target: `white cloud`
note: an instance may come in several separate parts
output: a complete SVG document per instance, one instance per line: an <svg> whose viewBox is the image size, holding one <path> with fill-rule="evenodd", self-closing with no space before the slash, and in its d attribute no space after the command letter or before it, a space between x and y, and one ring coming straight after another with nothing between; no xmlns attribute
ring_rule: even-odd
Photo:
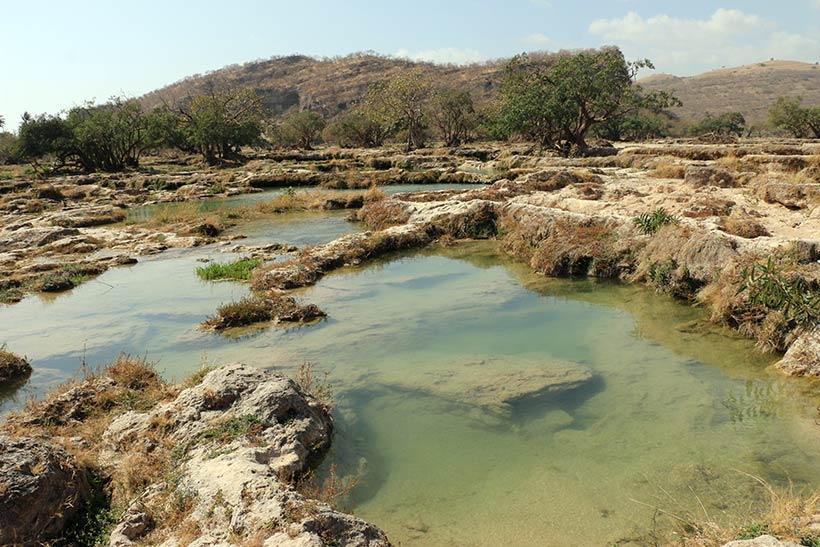
<svg viewBox="0 0 820 547"><path fill-rule="evenodd" d="M782 31L776 24L753 14L748 14L740 10L720 8L706 19L685 19L662 14L645 18L633 11L620 18L594 20L589 27L588 31L612 44L621 46L628 58L649 57L660 71L678 74L691 74L719 66L730 66L753 63L771 58L813 61L820 56L820 42L816 37Z"/></svg>
<svg viewBox="0 0 820 547"><path fill-rule="evenodd" d="M523 37L523 41L527 44L539 47L544 47L549 45L553 42L549 37L544 34L540 33L534 33Z"/></svg>
<svg viewBox="0 0 820 547"><path fill-rule="evenodd" d="M486 60L486 57L477 50L473 49L449 47L445 48L432 49L413 52L406 49L400 49L395 54L396 57L405 58L418 61L428 61L439 64L451 64L462 65Z"/></svg>

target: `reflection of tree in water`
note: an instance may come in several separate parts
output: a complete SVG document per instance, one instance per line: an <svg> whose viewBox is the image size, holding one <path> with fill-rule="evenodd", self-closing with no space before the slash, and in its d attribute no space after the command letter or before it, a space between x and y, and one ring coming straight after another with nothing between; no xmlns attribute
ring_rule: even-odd
<svg viewBox="0 0 820 547"><path fill-rule="evenodd" d="M778 417L777 394L772 384L747 380L743 391L733 392L728 393L726 397L721 403L727 409L729 418L732 423L742 423L747 420L755 420Z"/></svg>

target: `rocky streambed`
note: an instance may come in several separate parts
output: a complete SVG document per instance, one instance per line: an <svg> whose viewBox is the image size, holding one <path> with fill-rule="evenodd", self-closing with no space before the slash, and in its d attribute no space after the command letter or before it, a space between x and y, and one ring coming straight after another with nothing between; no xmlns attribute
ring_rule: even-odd
<svg viewBox="0 0 820 547"><path fill-rule="evenodd" d="M312 360L335 381L338 399L334 443L316 473L317 480L361 478L345 497L363 517L385 528L393 540L405 545L500 544L514 536L520 545L648 544L678 526L657 516L672 507L695 523L701 509L730 530L751 506L763 511L767 494L737 469L779 486L816 487L820 473L813 463L819 447L812 423L816 396L808 383L789 380L767 366L776 362L724 327L758 340L758 346L788 352L778 368L799 375L816 375L815 332L758 307L737 289L744 267L773 255L783 260L788 275L815 287L817 250L812 184L789 179L811 168L812 152L797 148L799 161L767 149L688 146L647 153L642 149L610 158L564 160L516 155L465 161L458 169L507 174L485 189L405 193L366 205L356 216L366 230L282 256L264 235L244 250L270 262L256 270L250 287L228 284L179 289L197 256L213 257L215 248L143 262L132 270L157 295L125 312L127 271L113 271L48 306L54 319L74 317L92 363L115 361L118 351L151 348L166 376L179 378L197 369L203 358L295 373L295 363ZM243 385L213 371L206 393L196 385L163 388L157 402L133 399L140 390L104 380L97 401L112 401L112 422L73 413L84 404L57 407L70 419L55 426L68 459L97 473L75 488L91 492L99 476L116 486L105 489L124 513L112 516L113 540L175 544L334 544L328 529L342 532L340 545L385 541L376 529L309 500L319 494L298 480L329 448L301 441L323 432L323 415L301 410L294 419L272 416L273 396L247 414L243 395L225 404L211 402L211 391L257 393L249 384L287 383L252 369L232 366ZM329 317L306 328L243 330L228 336L198 332L195 327L220 301L275 290L319 306ZM81 351L65 326L33 325L42 312L28 300L0 313L2 331L34 364L34 383L50 373L61 379ZM179 472L133 487L114 472L129 460L146 465L166 460ZM8 453L38 453L38 423L17 421ZM634 218L662 207L676 219L647 234ZM650 289L603 283L604 278L650 285ZM41 329L54 330L48 345L36 342ZM231 479L234 467L239 477L260 475L265 483ZM670 297L702 303L699 309L674 304ZM576 278L557 282L542 275ZM810 514L798 527L810 530Z"/></svg>

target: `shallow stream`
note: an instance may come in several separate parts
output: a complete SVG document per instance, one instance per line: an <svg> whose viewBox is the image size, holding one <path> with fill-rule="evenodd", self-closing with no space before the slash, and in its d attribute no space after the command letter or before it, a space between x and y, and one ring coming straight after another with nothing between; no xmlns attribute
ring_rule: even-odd
<svg viewBox="0 0 820 547"><path fill-rule="evenodd" d="M195 326L218 307L249 292L245 284L201 282L194 273L200 258L231 259L213 248L169 252L131 267L114 269L68 293L46 299L35 295L16 305L0 307L0 342L31 359L36 369L28 390L38 393L76 373L83 358L92 366L108 362L123 351L146 356L170 379L180 379L205 364L239 361L288 373L309 360L333 382L338 431L322 474L335 464L340 475L356 474L361 477L349 500L358 515L383 527L395 544L407 547L482 546L576 546L650 545L652 531L666 531L676 519L714 519L727 523L763 499L764 491L750 475L781 485L820 487L820 429L815 424L817 400L806 383L783 378L767 369L774 359L754 352L751 344L709 325L704 312L680 304L640 286L544 279L499 253L492 242L475 242L448 248L437 247L333 274L299 294L328 313L328 320L309 327L250 329L228 337L198 332ZM293 214L242 227L252 240L315 245L356 229L339 212ZM488 395L475 383L499 384L509 369L526 376L569 371L581 379L573 389L514 393L503 403ZM26 389L0 402L2 412L20 406Z"/></svg>

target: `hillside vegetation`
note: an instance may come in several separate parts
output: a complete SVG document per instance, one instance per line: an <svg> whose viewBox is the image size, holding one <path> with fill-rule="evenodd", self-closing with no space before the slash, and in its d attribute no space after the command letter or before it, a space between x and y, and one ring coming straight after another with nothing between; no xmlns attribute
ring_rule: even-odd
<svg viewBox="0 0 820 547"><path fill-rule="evenodd" d="M712 71L690 77L681 77L665 74L652 75L638 81L647 90L672 91L681 101L683 106L671 109L686 126L700 119L705 113L720 114L730 112L741 112L744 116L748 126L758 126L766 123L769 108L779 96L802 96L806 104L820 104L820 65L791 61L768 61L755 64Z"/></svg>
<svg viewBox="0 0 820 547"><path fill-rule="evenodd" d="M436 80L469 91L478 106L497 96L503 78L506 59L464 66L440 65L386 57L368 53L330 59L317 59L300 55L281 57L229 66L203 75L195 75L143 96L146 105L153 106L206 91L212 86L228 85L253 88L262 97L266 107L278 115L295 106L319 112L326 118L346 109L367 91L370 84L413 71L419 72ZM801 95L807 104L820 104L820 65L789 61L768 61L751 65L717 70L690 77L681 77L665 74L652 75L637 81L648 91L672 91L684 104L672 110L680 117L680 126L686 127L700 121L705 113L742 112L749 126L765 124L768 109L777 98L784 95Z"/></svg>

